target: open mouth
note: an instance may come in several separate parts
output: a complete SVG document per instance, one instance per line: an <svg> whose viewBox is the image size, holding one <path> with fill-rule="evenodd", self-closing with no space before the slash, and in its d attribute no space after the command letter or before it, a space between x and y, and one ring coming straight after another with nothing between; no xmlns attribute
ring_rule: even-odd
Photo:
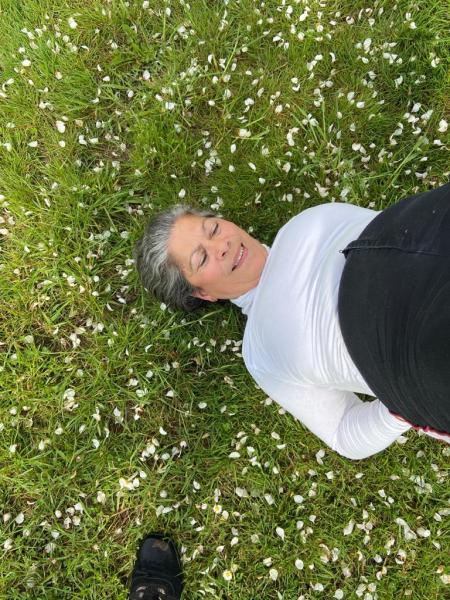
<svg viewBox="0 0 450 600"><path fill-rule="evenodd" d="M240 266L247 252L246 248L241 244L240 249L236 257L232 270L233 271Z"/></svg>

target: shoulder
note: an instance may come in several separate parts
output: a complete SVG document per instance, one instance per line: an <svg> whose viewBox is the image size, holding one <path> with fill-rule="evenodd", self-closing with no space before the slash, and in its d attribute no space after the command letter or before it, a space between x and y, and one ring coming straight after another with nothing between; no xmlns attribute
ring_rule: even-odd
<svg viewBox="0 0 450 600"><path fill-rule="evenodd" d="M337 202L332 202L330 203L326 203L305 209L297 215L292 218L286 225L292 224L304 221L312 221L321 220L325 218L350 218L353 216L358 216L364 213L369 213L374 211L347 203Z"/></svg>
<svg viewBox="0 0 450 600"><path fill-rule="evenodd" d="M306 235L315 235L339 228L343 226L369 218L373 218L378 213L369 209L360 207L350 204L338 202L332 202L319 205L306 209L289 220L278 232L277 237L294 236L301 233L303 237Z"/></svg>

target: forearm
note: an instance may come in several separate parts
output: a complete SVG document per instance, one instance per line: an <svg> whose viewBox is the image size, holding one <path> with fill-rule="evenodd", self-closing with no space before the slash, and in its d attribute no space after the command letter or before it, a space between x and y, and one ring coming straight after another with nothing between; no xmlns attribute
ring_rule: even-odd
<svg viewBox="0 0 450 600"><path fill-rule="evenodd" d="M351 459L362 459L377 453L384 449L410 428L409 424L397 418L378 400L363 403L354 392L310 386L292 385L278 379L271 374L261 373L257 380L260 386L285 409L305 425L308 429L339 454Z"/></svg>
<svg viewBox="0 0 450 600"><path fill-rule="evenodd" d="M362 459L377 453L386 448L412 426L391 414L387 408L378 400L368 402L360 402L350 407L343 415L335 432L332 444L332 448L341 455L351 459Z"/></svg>

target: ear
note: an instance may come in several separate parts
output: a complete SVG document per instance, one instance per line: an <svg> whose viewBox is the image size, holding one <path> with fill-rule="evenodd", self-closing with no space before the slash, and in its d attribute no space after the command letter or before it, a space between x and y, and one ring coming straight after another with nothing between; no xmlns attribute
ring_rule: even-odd
<svg viewBox="0 0 450 600"><path fill-rule="evenodd" d="M193 292L192 296L196 297L197 298L211 302L215 302L219 299L217 298L205 293L201 290L197 290Z"/></svg>

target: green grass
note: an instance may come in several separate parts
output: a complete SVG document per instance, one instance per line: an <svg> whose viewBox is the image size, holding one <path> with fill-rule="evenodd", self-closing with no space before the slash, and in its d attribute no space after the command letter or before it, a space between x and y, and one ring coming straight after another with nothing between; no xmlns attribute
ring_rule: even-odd
<svg viewBox="0 0 450 600"><path fill-rule="evenodd" d="M265 1L149 1L122 1L2 0L0 7L0 276L1 309L0 318L0 507L0 599L125 599L138 540L149 530L169 531L184 550L187 599L214 598L233 600L333 598L339 588L346 598L440 600L449 593L448 446L410 431L405 441L366 461L350 462L327 449L321 465L316 457L322 443L265 397L246 372L238 352L245 319L230 305L216 305L195 316L167 311L141 293L131 260L132 247L149 215L178 201L181 189L194 206L216 208L269 245L280 226L304 208L336 199L380 209L405 196L444 183L448 177L448 132L439 131L441 119L449 119L449 11L444 0L382 2L290 2ZM399 518L429 536L406 540ZM139 482L134 490L121 489L121 480ZM342 532L351 520L356 524L351 535ZM221 575L228 568L234 572L230 583ZM252 132L247 140L239 137L241 127ZM65 132L58 132L55 121L65 121ZM271 567L279 571L276 582L269 577ZM304 570L295 568L295 559L303 560ZM275 531L284 528L284 542Z"/></svg>

